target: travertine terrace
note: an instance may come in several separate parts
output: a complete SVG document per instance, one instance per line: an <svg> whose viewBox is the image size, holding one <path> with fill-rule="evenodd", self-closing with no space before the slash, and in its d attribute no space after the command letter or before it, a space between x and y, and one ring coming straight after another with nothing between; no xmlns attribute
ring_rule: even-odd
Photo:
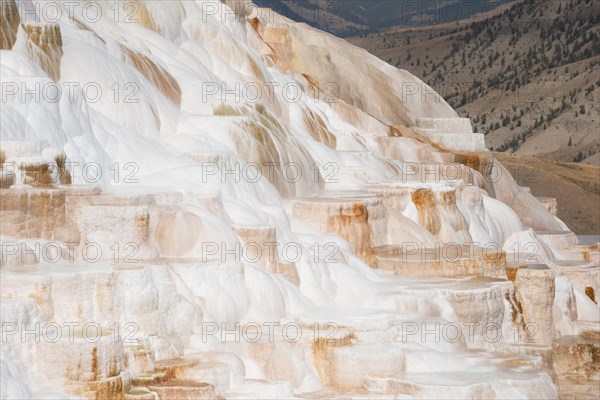
<svg viewBox="0 0 600 400"><path fill-rule="evenodd" d="M407 71L398 70L337 38L252 5L251 1L92 1L96 15L58 1L50 13L42 1L2 0L0 191L1 244L0 295L2 332L1 363L1 399L73 398L130 400L324 398L597 398L600 385L600 248L596 240L577 236L555 216L557 203L520 187L485 148L484 139L441 98Z"/></svg>

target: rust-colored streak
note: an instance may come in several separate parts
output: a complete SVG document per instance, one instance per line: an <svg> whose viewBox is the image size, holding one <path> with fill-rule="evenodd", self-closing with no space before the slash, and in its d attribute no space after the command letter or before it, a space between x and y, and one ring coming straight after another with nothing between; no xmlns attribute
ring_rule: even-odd
<svg viewBox="0 0 600 400"><path fill-rule="evenodd" d="M456 203L456 192L452 191L448 191L450 192L442 192L440 195L442 204L447 205L455 205Z"/></svg>
<svg viewBox="0 0 600 400"><path fill-rule="evenodd" d="M62 44L62 38L59 24L47 24L43 25L37 24L22 23L21 25L27 37L27 49L30 56L47 74L50 78L56 81L60 80L60 63L63 53Z"/></svg>
<svg viewBox="0 0 600 400"><path fill-rule="evenodd" d="M431 190L425 189L419 189L412 193L412 200L418 210L419 216L419 221L420 225L432 233L437 234L441 228L441 222L436 207L434 194Z"/></svg>
<svg viewBox="0 0 600 400"><path fill-rule="evenodd" d="M15 43L18 28L20 21L20 17L17 6L14 0L2 0L0 3L0 49L5 50L11 50Z"/></svg>
<svg viewBox="0 0 600 400"><path fill-rule="evenodd" d="M348 241L358 257L363 258L367 257L369 251L370 235L370 229L368 223L368 212L366 206L360 202L352 205L352 209L340 208L337 214L329 216L327 225L329 231L336 233Z"/></svg>
<svg viewBox="0 0 600 400"><path fill-rule="evenodd" d="M590 298L593 302L597 304L598 303L595 297L595 293L593 288L589 286L585 287L585 292L586 296Z"/></svg>
<svg viewBox="0 0 600 400"><path fill-rule="evenodd" d="M491 166L493 161L489 155L484 153L470 153L468 154L455 154L454 158L456 162L464 165L468 167L481 173L484 177L489 175Z"/></svg>
<svg viewBox="0 0 600 400"><path fill-rule="evenodd" d="M175 78L170 74L161 66L146 56L132 49L125 46L121 46L126 56L126 61L140 72L147 79L162 93L176 105L179 107L181 103L181 88Z"/></svg>
<svg viewBox="0 0 600 400"><path fill-rule="evenodd" d="M307 112L304 116L304 121L307 127L308 127L309 133L314 140L319 142L323 144L332 149L336 148L337 139L328 129L323 119L318 115L307 109Z"/></svg>
<svg viewBox="0 0 600 400"><path fill-rule="evenodd" d="M93 377L92 381L97 381L99 377L99 373L98 354L98 348L94 347L92 351L92 365L91 365Z"/></svg>
<svg viewBox="0 0 600 400"><path fill-rule="evenodd" d="M257 18L255 17L251 19L250 18L249 22L251 26L254 30L258 32L260 25L260 20Z"/></svg>
<svg viewBox="0 0 600 400"><path fill-rule="evenodd" d="M152 31L159 32L158 27L151 13L148 9L146 5L143 0L130 0L123 3L124 10L128 13L128 20L136 22L139 25Z"/></svg>

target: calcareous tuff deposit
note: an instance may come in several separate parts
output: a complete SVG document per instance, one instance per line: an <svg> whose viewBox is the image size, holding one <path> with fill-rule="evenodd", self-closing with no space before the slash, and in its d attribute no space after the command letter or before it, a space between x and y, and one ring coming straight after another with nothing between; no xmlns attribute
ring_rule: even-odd
<svg viewBox="0 0 600 400"><path fill-rule="evenodd" d="M229 398L484 398L598 398L600 383L599 316L600 248L596 241L577 236L555 216L557 205L551 198L538 199L517 183L486 149L484 139L431 88L406 71L397 69L342 40L244 1L116 0L93 2L1 0L1 82L0 205L1 399L62 398L149 400Z"/></svg>

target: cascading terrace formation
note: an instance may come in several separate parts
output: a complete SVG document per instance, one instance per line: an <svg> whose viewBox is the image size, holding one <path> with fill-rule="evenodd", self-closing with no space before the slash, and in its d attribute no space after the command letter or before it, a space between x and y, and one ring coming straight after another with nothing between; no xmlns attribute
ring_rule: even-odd
<svg viewBox="0 0 600 400"><path fill-rule="evenodd" d="M595 398L600 382L599 317L600 247L580 240L556 216L556 202L535 198L526 187L520 187L485 147L484 139L431 88L406 71L397 69L342 40L244 1L120 0L74 2L2 0L0 193L1 253L1 397L6 399L47 398L110 399L365 398Z"/></svg>

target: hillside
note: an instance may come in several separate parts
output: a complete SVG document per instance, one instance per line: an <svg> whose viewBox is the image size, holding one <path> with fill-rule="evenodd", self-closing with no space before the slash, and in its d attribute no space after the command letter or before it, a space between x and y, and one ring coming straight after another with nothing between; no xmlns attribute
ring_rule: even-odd
<svg viewBox="0 0 600 400"><path fill-rule="evenodd" d="M576 233L583 234L597 235L600 230L600 182L598 178L600 171L598 167L567 162L548 160L532 157L495 153L495 157L508 169L519 185L529 187L533 195L540 197L556 197L558 204L558 217L563 221Z"/></svg>
<svg viewBox="0 0 600 400"><path fill-rule="evenodd" d="M312 26L329 32L340 37L345 37L373 32L385 28L400 25L405 27L431 25L469 18L478 13L490 12L511 0L487 0L474 2L469 0L450 0L431 2L418 2L403 0L255 0L254 3L262 7L268 7L281 14L295 21L306 22Z"/></svg>
<svg viewBox="0 0 600 400"><path fill-rule="evenodd" d="M433 87L463 116L471 118L477 131L486 134L486 144L494 150L561 160L592 163L598 165L600 148L598 102L600 79L598 68L600 61L600 3L590 0L573 0L569 1L541 1L519 2L491 17L412 29L398 28L379 33L353 37L351 41L399 68L408 69Z"/></svg>

